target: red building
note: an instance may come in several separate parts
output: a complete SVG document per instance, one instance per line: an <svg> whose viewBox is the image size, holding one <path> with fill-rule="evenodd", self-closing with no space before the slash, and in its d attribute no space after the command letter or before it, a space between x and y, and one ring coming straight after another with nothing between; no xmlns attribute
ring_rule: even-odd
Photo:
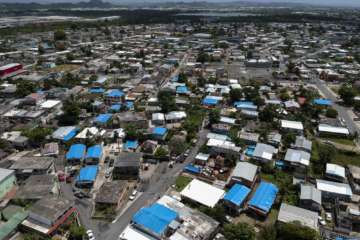
<svg viewBox="0 0 360 240"><path fill-rule="evenodd" d="M18 72L18 71L23 69L23 66L21 64L15 63L10 63L12 64L5 65L1 67L0 68L0 78L3 78L8 77L14 75L14 73Z"/></svg>

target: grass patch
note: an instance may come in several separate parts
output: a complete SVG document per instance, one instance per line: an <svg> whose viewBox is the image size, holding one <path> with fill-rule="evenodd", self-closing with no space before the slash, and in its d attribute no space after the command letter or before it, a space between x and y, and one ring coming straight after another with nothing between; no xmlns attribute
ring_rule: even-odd
<svg viewBox="0 0 360 240"><path fill-rule="evenodd" d="M338 164L343 166L350 165L354 165L360 167L360 155L356 153L352 152L344 151L337 151L337 152L333 160L332 159L332 163Z"/></svg>
<svg viewBox="0 0 360 240"><path fill-rule="evenodd" d="M175 185L175 189L180 192L181 191L192 181L192 178L185 176L179 175L181 176L177 177Z"/></svg>
<svg viewBox="0 0 360 240"><path fill-rule="evenodd" d="M327 140L335 143L351 146L355 146L354 142L353 141L353 140L345 138L334 138L328 137L322 140Z"/></svg>

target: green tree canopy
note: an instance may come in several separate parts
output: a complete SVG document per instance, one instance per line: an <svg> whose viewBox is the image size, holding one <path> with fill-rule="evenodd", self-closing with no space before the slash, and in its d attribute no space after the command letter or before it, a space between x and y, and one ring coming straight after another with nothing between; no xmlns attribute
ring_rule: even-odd
<svg viewBox="0 0 360 240"><path fill-rule="evenodd" d="M291 239L302 240L316 240L320 239L316 231L308 227L302 225L298 222L294 222L290 223L279 224L278 229L277 239L280 240L287 240Z"/></svg>
<svg viewBox="0 0 360 240"><path fill-rule="evenodd" d="M353 103L355 95L356 95L354 88L350 85L346 84L343 84L340 88L338 92L345 105L351 105Z"/></svg>
<svg viewBox="0 0 360 240"><path fill-rule="evenodd" d="M63 113L59 119L59 123L62 125L74 125L78 123L79 119L80 112L81 110L78 103L75 99L68 99L64 102L63 106L62 111L63 109Z"/></svg>
<svg viewBox="0 0 360 240"><path fill-rule="evenodd" d="M61 41L66 40L66 34L64 30L58 30L54 32L54 41Z"/></svg>
<svg viewBox="0 0 360 240"><path fill-rule="evenodd" d="M224 235L227 240L255 240L255 232L253 228L253 227L246 223L240 223L236 224L226 224L224 227Z"/></svg>
<svg viewBox="0 0 360 240"><path fill-rule="evenodd" d="M160 91L159 90L158 96L158 100L161 108L163 112L167 113L168 112L173 111L177 109L176 105L175 100L174 94L170 91L164 90Z"/></svg>
<svg viewBox="0 0 360 240"><path fill-rule="evenodd" d="M209 120L210 124L215 124L219 122L220 120L220 110L216 108L214 109L212 109L209 114Z"/></svg>
<svg viewBox="0 0 360 240"><path fill-rule="evenodd" d="M337 118L338 114L338 111L336 109L332 108L328 108L326 111L325 115L327 116L325 117L333 118Z"/></svg>
<svg viewBox="0 0 360 240"><path fill-rule="evenodd" d="M234 89L231 89L229 94L230 100L232 103L241 99L243 96L242 90L238 88Z"/></svg>

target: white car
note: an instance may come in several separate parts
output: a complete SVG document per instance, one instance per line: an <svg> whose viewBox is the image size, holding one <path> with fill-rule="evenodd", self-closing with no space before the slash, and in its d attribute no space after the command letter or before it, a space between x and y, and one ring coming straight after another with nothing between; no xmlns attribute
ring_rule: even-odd
<svg viewBox="0 0 360 240"><path fill-rule="evenodd" d="M95 239L94 236L94 234L92 230L87 230L86 232L90 240L91 239Z"/></svg>
<svg viewBox="0 0 360 240"><path fill-rule="evenodd" d="M133 190L132 194L130 195L129 200L133 201L135 198L137 194L137 190Z"/></svg>

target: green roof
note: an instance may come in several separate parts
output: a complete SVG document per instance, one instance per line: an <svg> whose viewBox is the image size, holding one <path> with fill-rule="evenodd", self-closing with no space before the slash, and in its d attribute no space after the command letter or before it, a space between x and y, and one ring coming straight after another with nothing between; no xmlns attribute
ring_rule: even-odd
<svg viewBox="0 0 360 240"><path fill-rule="evenodd" d="M9 219L9 220L0 227L0 240L2 240L6 238L10 233L14 231L17 227L28 215L28 213L26 212L19 212L15 214Z"/></svg>

